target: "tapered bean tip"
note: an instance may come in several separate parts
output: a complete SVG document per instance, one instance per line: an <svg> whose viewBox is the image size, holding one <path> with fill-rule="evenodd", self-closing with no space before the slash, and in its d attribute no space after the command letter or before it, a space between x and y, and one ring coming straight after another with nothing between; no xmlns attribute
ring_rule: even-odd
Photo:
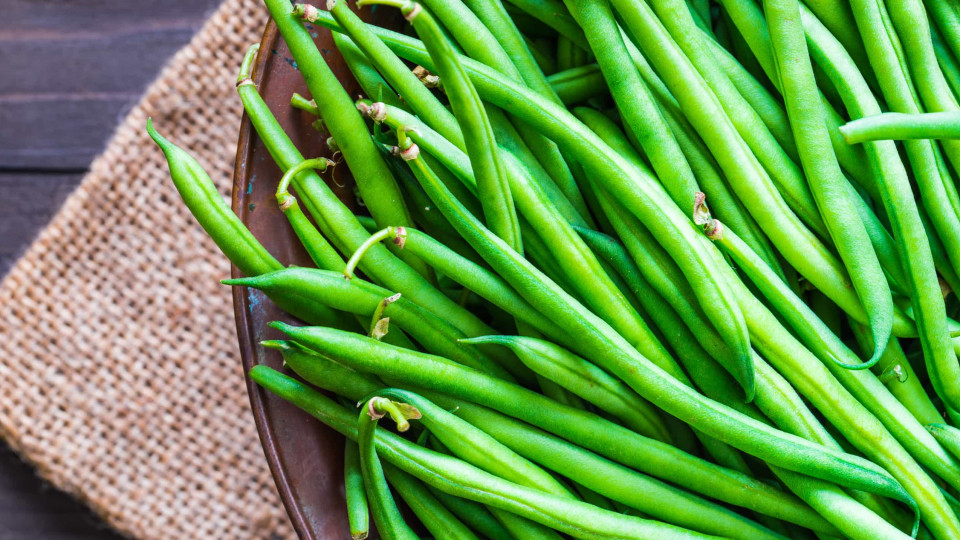
<svg viewBox="0 0 960 540"><path fill-rule="evenodd" d="M280 321L273 321L267 324L270 327L279 330L287 334L290 334L300 329L293 325Z"/></svg>
<svg viewBox="0 0 960 540"><path fill-rule="evenodd" d="M152 118L148 117L146 124L146 130L155 143L166 153L167 149L174 146L169 140L160 135L154 127L152 122Z"/></svg>

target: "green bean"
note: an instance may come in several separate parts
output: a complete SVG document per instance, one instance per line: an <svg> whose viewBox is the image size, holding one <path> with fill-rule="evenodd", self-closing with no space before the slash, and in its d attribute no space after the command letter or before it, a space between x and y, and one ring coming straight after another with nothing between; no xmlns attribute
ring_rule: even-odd
<svg viewBox="0 0 960 540"><path fill-rule="evenodd" d="M887 140L930 139L955 139L960 138L960 112L948 112L913 114L908 114L891 112L869 117L861 118L850 122L840 128L841 133L848 144L858 144L866 141Z"/></svg>
<svg viewBox="0 0 960 540"><path fill-rule="evenodd" d="M757 375L757 392L754 402L761 409L783 429L795 434L826 445L838 448L832 438L823 428L791 386L759 356L755 355L754 359ZM878 535L886 527L889 536L898 534L871 512L855 503L834 487L822 482L814 487L812 479L802 480L781 469L773 469L792 490L804 497L807 502L816 506L823 516L847 531L856 531L861 534ZM741 401L734 387L733 380L708 358L693 362L694 355L685 354L680 357L689 361L685 363L687 371L706 395L758 420L766 421L759 411ZM714 350L724 348L718 336L708 337L715 332L695 315L690 321L698 340L705 340ZM659 266L654 260L642 265L646 268ZM657 314L672 310L667 307L651 311ZM696 341L691 335L685 339L691 342ZM596 238L596 233L585 236ZM654 293L643 296L649 299ZM594 241L593 246L603 245ZM626 259L626 253L619 256Z"/></svg>
<svg viewBox="0 0 960 540"><path fill-rule="evenodd" d="M408 128L408 136L412 138L432 156L438 156L446 169L450 170L470 193L476 194L477 190L475 178L470 167L469 159L461 149L417 118L400 109L371 102L367 100L360 100L357 104L358 109L363 110L376 121L385 123L395 129L401 125ZM579 212L548 178L538 175L539 184L566 221L580 225L587 223ZM527 166L530 162L519 158L513 154L514 149L501 146L499 155L506 168L511 184L516 184L521 177L525 180L531 171ZM527 150L519 148L521 156ZM540 167L534 159L533 166Z"/></svg>
<svg viewBox="0 0 960 540"><path fill-rule="evenodd" d="M420 447L386 431L376 430L376 453L383 456L385 460L426 483L452 495L460 496L512 512L579 538L602 539L654 537L670 539L705 537L691 531L653 521L643 520L602 510L582 502L555 496L509 482L460 461ZM348 437L357 437L350 414L330 399L294 380L264 366L256 366L249 372L252 379L265 388L296 405Z"/></svg>
<svg viewBox="0 0 960 540"><path fill-rule="evenodd" d="M555 73L548 77L549 82L561 101L566 105L578 104L592 97L606 92L607 88L602 73L596 63L583 66Z"/></svg>
<svg viewBox="0 0 960 540"><path fill-rule="evenodd" d="M764 0L764 10L770 25L771 38L789 117L808 182L826 226L852 281L856 293L866 311L874 342L877 346L866 363L868 367L876 363L892 333L893 319L893 304L890 290L866 230L856 212L853 199L857 195L849 191L831 146L829 136L821 119L824 115L808 54L797 0Z"/></svg>
<svg viewBox="0 0 960 540"><path fill-rule="evenodd" d="M357 425L357 436L363 480L373 518L381 537L387 540L413 540L419 538L405 522L390 492L384 473L383 467L377 455L376 434L377 421L391 409L396 409L396 405L383 398L374 397L364 404L360 413Z"/></svg>
<svg viewBox="0 0 960 540"><path fill-rule="evenodd" d="M888 389L913 415L922 425L940 421L941 416L927 394L906 358L899 342L893 337L887 346L883 356L873 370L880 380ZM851 323L855 338L867 348L873 347L869 334L860 324Z"/></svg>
<svg viewBox="0 0 960 540"><path fill-rule="evenodd" d="M532 122L548 136L568 151L582 164L589 165L596 176L602 179L632 212L642 216L675 259L682 262L681 267L686 277L694 284L698 299L716 315L711 318L731 347L742 358L746 358L749 347L741 314L734 307L736 303L724 286L711 278L708 270L716 261L703 242L691 227L688 218L670 202L662 188L651 178L630 174L630 167L594 135L587 130L564 109L501 77L483 66L465 59L463 63L470 68L469 73L478 89L489 101L502 107L523 112L526 121ZM400 53L421 64L430 64L430 58L415 43L395 33L378 29L380 36ZM336 28L330 19L321 16L316 22Z"/></svg>
<svg viewBox="0 0 960 540"><path fill-rule="evenodd" d="M682 115L671 106L660 99L659 104L666 111L665 118L671 129L676 135L681 147L703 188L721 200L718 215L727 215L732 223L736 223L753 233L747 235L746 241L780 274L782 269L766 237L740 203L730 192L717 169L716 163L695 133L688 132L689 126L683 125ZM630 156L634 149L623 138L623 134L616 125L603 114L583 107L577 107L571 111L603 140L623 156Z"/></svg>
<svg viewBox="0 0 960 540"><path fill-rule="evenodd" d="M926 426L927 430L954 456L960 459L960 430L952 426L941 423L933 423Z"/></svg>
<svg viewBox="0 0 960 540"><path fill-rule="evenodd" d="M645 440L647 448L655 443L626 430L591 417L582 411L569 410L532 392L503 386L502 382L420 353L396 349L377 341L324 328L297 329L281 323L274 324L281 329L310 347L361 370L373 369L389 378L403 377L402 383L425 387L491 405L541 427L550 426L552 430L598 451L611 450L597 445L597 441L613 434L622 443L612 443L619 451L608 457L624 459L622 442L629 437L637 442L632 443L629 454L642 450L638 443ZM873 464L776 431L703 398L685 387L667 378L675 393L692 395L700 405L698 418L685 414L677 415L695 426L710 429L709 434L742 449L759 453L768 461L786 463L812 473L821 475L838 466L845 473L831 476L830 480L891 494L898 500L913 501L901 492L899 486L882 480L885 475ZM738 440L734 441L730 430L720 431L712 429L711 425L725 418L736 419L745 429L738 429ZM665 457L668 452L664 448L653 456L647 455L642 465L630 459L630 466L656 474L664 472L650 469L654 462ZM761 448L773 442L791 447L790 452L768 453ZM755 442L749 430L763 431L766 435ZM679 458L673 451L673 456L672 472L677 473ZM889 486L896 486L892 490L877 484L878 480ZM711 414L703 415L703 406L709 407ZM666 412L680 411L670 405ZM593 341L586 332L583 341ZM736 477L731 470L723 476ZM714 479L710 488L719 487ZM747 501L751 507L759 501ZM630 352L621 347L621 354ZM678 483L683 478L671 478ZM374 369L368 362L378 364ZM583 316L592 318L587 311Z"/></svg>
<svg viewBox="0 0 960 540"><path fill-rule="evenodd" d="M441 104L400 59L396 57L382 41L352 12L346 2L337 1L329 3L329 12L358 48L365 54L387 81L400 95L405 96L405 102L420 116L430 122L430 125L456 143L462 144L463 140L460 128L453 114ZM314 23L320 12L311 6L304 5L302 9L304 19Z"/></svg>
<svg viewBox="0 0 960 540"><path fill-rule="evenodd" d="M552 118L559 120L567 119L567 117L560 114L552 114L554 111L547 107L541 105L545 104L532 99L531 101L539 106L538 108L542 109L543 114L538 117L538 122L542 122L543 126L550 127L552 125L548 118L543 117L551 113L551 119ZM606 163L602 160L598 161L596 157L586 152L583 152L584 161L591 161L596 163L601 166L596 168L600 169L605 166L614 165L619 165L619 160L612 156L608 156L605 154L601 154L601 158L608 160L612 160L612 163ZM564 124L566 131L571 132L571 134L577 137L584 137L581 142L587 142L587 144L591 144L596 148L597 143L593 141L587 136L582 135L579 132L573 133L574 130L569 130L569 125L577 126L575 122L568 122ZM511 92L515 90L506 83L507 82L497 79L496 79L500 89L502 90L505 88L510 88ZM722 408L718 409L713 409L724 414L720 415L728 419L729 412ZM602 341L599 341L598 344L602 346L597 349L601 351L610 345L606 344ZM550 135L555 137L559 140L563 139L563 134L559 132ZM755 439L749 436L748 441L751 446L755 443L760 442ZM640 384L636 377L629 377L632 379L629 381L633 384ZM773 461L777 460L781 460L784 458L781 456L769 456ZM652 392L655 389L647 387L641 394L648 393ZM488 90L491 96L496 94L495 89L491 88L487 88L487 92ZM790 456L791 459L797 459L797 453L791 453ZM618 195L625 195L625 199L630 195L626 193L618 193ZM629 351L624 351L622 347L617 347L617 351L618 350L629 353ZM590 319L592 325L596 325L595 319ZM566 135L568 143L571 140L570 135ZM614 183L613 179L609 178L606 180ZM730 419L737 418L737 416L729 416ZM570 146L574 147L579 146L575 143ZM509 250L507 249L505 254L509 256ZM671 405L666 409L671 409L675 407ZM661 399L666 396L661 396L658 400L654 400L655 402ZM487 256L493 256L493 253L488 253ZM576 321L571 321L570 320L571 324L576 324ZM744 445L744 441L740 441L741 446ZM644 187L646 184L642 184L638 187ZM607 339L617 339L611 336ZM674 402L675 406L680 404L675 401ZM624 373L617 373L623 377ZM598 328L603 328L602 323ZM585 332L589 337L590 332ZM850 480L849 478L845 478L844 481ZM491 240L495 244L496 244L496 240ZM504 251L502 248L496 251ZM475 244L477 239L474 236ZM686 416L684 413L679 416ZM582 147L577 150L583 150ZM562 292L558 292L557 294L562 294ZM608 359L613 360L613 358L611 357ZM600 148L604 148L601 144ZM656 371L651 373L657 373ZM585 315L589 317L586 313ZM549 298L546 300L550 300ZM582 324L582 322L578 324ZM661 402L661 406L663 405ZM719 433L716 435L720 435Z"/></svg>
<svg viewBox="0 0 960 540"><path fill-rule="evenodd" d="M410 508L432 536L437 540L480 540L477 536L436 498L421 482L410 475L395 467L388 465L383 467L388 481Z"/></svg>
<svg viewBox="0 0 960 540"><path fill-rule="evenodd" d="M345 441L344 460L345 458L344 468L345 492L347 506L347 511L352 540L363 540L367 538L369 530L369 509L366 498L361 470L359 448L355 442L348 439Z"/></svg>
<svg viewBox="0 0 960 540"><path fill-rule="evenodd" d="M960 364L952 347L946 347L945 339L948 334L943 303L935 273L931 275L930 265L924 264L924 275L913 276L915 280L924 278L926 289L914 284L914 295L925 295L923 303L915 297L913 301L927 368L938 394L947 406L955 410L960 409ZM958 205L956 187L946 180L950 178L935 146L928 141L908 141L905 145L921 195L922 200L955 268L960 260L960 235L957 231ZM860 32L866 37L867 51L892 110L900 112L918 112L916 100L906 73L902 68L883 10L876 3L865 0L855 0L852 4ZM920 255L926 260L926 243L919 240L901 247L901 250L920 247ZM885 199L888 215L892 215L896 210ZM880 113L874 109L858 116L869 116ZM911 193L909 204L905 209L911 209L915 203ZM901 261L909 255L901 251Z"/></svg>
<svg viewBox="0 0 960 540"><path fill-rule="evenodd" d="M385 247L379 246L370 250L361 268L368 276L394 290L405 294L410 299L438 314L469 336L490 334L493 330L472 314L459 306L434 287L420 274L395 257ZM327 238L343 253L350 253L369 236L351 211L342 203L328 186L313 171L305 170L292 181L300 200ZM253 85L243 84L237 88L250 121L273 158L283 171L303 161L303 157L284 132Z"/></svg>
<svg viewBox="0 0 960 540"><path fill-rule="evenodd" d="M290 105L295 108L309 113L314 116L318 117L320 113L315 101L311 99L307 99L299 93L294 92L291 97ZM255 57L255 52L259 50L259 44L255 44L248 49L241 68L241 73L239 82L241 82L245 76L249 76Z"/></svg>
<svg viewBox="0 0 960 540"><path fill-rule="evenodd" d="M713 41L707 41L717 60L727 75L740 93L757 112L793 161L799 159L792 133L783 108L775 97L740 65L733 56ZM861 184L870 182L870 174L862 148L849 146L842 138L838 129L845 121L824 96L819 95L822 105L833 150L842 168ZM777 89L781 87L777 78ZM801 10L806 11L801 4Z"/></svg>
<svg viewBox="0 0 960 540"><path fill-rule="evenodd" d="M518 319L530 325L554 339L563 340L564 332L548 319L539 313L498 276L485 268L461 257L421 231L407 228L404 243L404 249L408 249L421 258L438 271L471 290Z"/></svg>
<svg viewBox="0 0 960 540"><path fill-rule="evenodd" d="M534 372L555 382L603 410L622 420L627 427L647 437L669 443L671 438L656 411L649 403L638 396L626 385L594 365L550 342L528 337L502 335L498 336L484 336L459 341L465 344L496 344L508 347Z"/></svg>
<svg viewBox="0 0 960 540"><path fill-rule="evenodd" d="M900 37L909 67L915 82L915 87L921 97L923 105L928 112L960 113L960 106L948 85L940 68L934 50L929 22L923 3L919 0L903 0L889 4L888 9L890 18L897 33ZM954 168L960 167L960 141L945 140L940 143L944 152ZM891 106L893 110L901 109L901 105L891 102ZM915 112L913 111L899 110L896 112Z"/></svg>
<svg viewBox="0 0 960 540"><path fill-rule="evenodd" d="M537 64L530 51L500 0L465 0L468 6L490 30L519 71L523 83L539 95L559 105L560 101ZM586 205L569 168L567 156L546 136L540 140L524 137L563 193L574 206L586 216ZM529 128L529 134L540 133L531 126L517 126L522 128ZM520 123L525 124L524 120L520 118Z"/></svg>
<svg viewBox="0 0 960 540"><path fill-rule="evenodd" d="M948 48L941 33L937 27L932 25L931 27L931 36L933 45L938 63L949 86L953 93L954 99L960 99L960 69L955 56Z"/></svg>
<svg viewBox="0 0 960 540"><path fill-rule="evenodd" d="M163 137L153 128L152 120L148 119L146 128L151 137L162 150L167 161L173 183L188 209L221 251L244 275L254 276L282 269L282 265L259 243L228 206L203 168L193 157ZM316 324L343 326L343 318L327 306L285 294L277 294L270 298L284 310L306 321Z"/></svg>
<svg viewBox="0 0 960 540"><path fill-rule="evenodd" d="M331 33L334 43L360 87L366 94L377 99L395 106L402 107L406 106L392 86L380 74L367 56L348 35L337 33Z"/></svg>
<svg viewBox="0 0 960 540"><path fill-rule="evenodd" d="M460 256L474 262L481 261L480 257L460 238L441 214L432 208L432 203L420 187L412 173L399 158L391 156L388 163L394 171L408 201L408 206L418 226L429 231ZM461 185L457 179L446 183L457 198L469 206L473 195ZM380 229L371 218L369 227L363 224L370 234ZM455 192L456 187L462 188ZM338 268L343 269L342 263Z"/></svg>
<svg viewBox="0 0 960 540"><path fill-rule="evenodd" d="M490 473L515 483L533 488L564 498L575 498L573 494L550 474L508 448L494 438L473 426L466 421L436 405L427 399L409 391L398 389L384 389L378 391L377 395L404 402L416 408L423 416L419 419L432 435L456 456Z"/></svg>
<svg viewBox="0 0 960 540"><path fill-rule="evenodd" d="M306 250L311 259L318 268L330 270L337 269L343 265L343 260L322 236L304 214L296 198L288 192L288 187L292 179L304 170L311 169L323 172L326 168L334 166L334 162L324 158L316 158L303 161L287 170L282 177L278 185L276 196L278 204L281 210L287 217L295 233Z"/></svg>
<svg viewBox="0 0 960 540"><path fill-rule="evenodd" d="M293 294L319 304L333 306L368 317L375 313L384 298L392 296L392 292L367 282L357 279L345 281L340 273L312 269L292 267L250 278L223 280L226 285L253 287L268 293ZM381 313L391 318L391 322L406 330L415 339L426 348L451 359L506 380L514 380L510 373L484 354L458 347L457 340L465 335L448 323L403 296L390 303Z"/></svg>
<svg viewBox="0 0 960 540"><path fill-rule="evenodd" d="M717 158L727 177L739 179L733 186L743 198L750 200L763 196L777 206L778 227L784 230L784 217L803 236L793 236L789 242L773 236L771 240L783 250L784 246L811 235L797 220L798 216L814 233L826 237L826 231L800 169L789 157L753 110L719 68L707 44L709 40L694 24L689 12L680 0L656 0L653 4L656 16L643 0L615 0L614 4L627 26L682 105L685 113ZM762 226L765 213L757 211L752 203L746 203ZM802 269L803 263L794 265ZM692 110L691 102L698 107Z"/></svg>
<svg viewBox="0 0 960 540"><path fill-rule="evenodd" d="M575 481L580 482L617 501L671 523L708 533L747 538L770 532L716 504L603 458L585 449L519 421L466 401L427 391L416 389L421 394L473 424L523 456ZM284 354L285 361L298 375L322 388L357 399L376 390L378 386L363 375L325 358L288 349ZM808 509L794 502L773 514L822 532L832 532L832 528ZM770 488L761 483L756 483L762 493L770 492Z"/></svg>
<svg viewBox="0 0 960 540"><path fill-rule="evenodd" d="M878 462L883 462L916 498L920 511L928 525L947 532L957 528L956 517L945 511L943 498L928 476L911 458L878 420L864 409L866 403L877 414L883 416L892 430L926 463L940 466L935 454L938 449L915 441L922 435L909 427L913 416L899 412L894 416L884 408L897 404L874 379L864 379L865 371L834 370L834 376L842 380L849 390L842 389L836 381L811 359L808 352L797 344L790 334L779 330L776 318L744 290L740 297L745 303L743 307L750 314L751 336L760 351L765 353L783 374L834 423L855 446ZM951 474L949 465L941 469ZM812 380L817 380L817 384L811 385Z"/></svg>
<svg viewBox="0 0 960 540"><path fill-rule="evenodd" d="M692 171L672 132L668 128L648 89L630 59L608 0L566 0L567 6L573 16L583 26L591 48L594 52L625 125L631 130L650 160L654 170L675 203L682 208L690 205L692 194L700 189Z"/></svg>
<svg viewBox="0 0 960 540"><path fill-rule="evenodd" d="M508 0L509 3L553 28L562 36L576 44L584 50L588 48L586 39L580 27L569 13L561 0Z"/></svg>
<svg viewBox="0 0 960 540"><path fill-rule="evenodd" d="M860 302L850 295L852 287L840 263L827 248L802 225L791 217L792 213L745 146L737 143L739 138L728 122L721 120L727 116L715 110L719 107L716 99L705 86L691 87L690 83L700 78L679 51L662 50L664 61L675 67L666 70L677 79L678 87L686 90L676 97L686 96L683 107L688 116L698 117L706 143L710 146L729 178L737 178L735 189L764 230L788 261L808 279L826 293L846 311L863 314ZM666 34L651 23L656 17L640 0L615 0L627 23L636 26L635 35L643 31L659 32L646 37L657 46L670 39L666 35L653 39L654 35ZM664 10L673 10L672 5L662 6ZM674 69L686 65L684 69Z"/></svg>
<svg viewBox="0 0 960 540"><path fill-rule="evenodd" d="M593 454L559 438L478 405L444 397L436 396L439 403L457 407L457 414L509 446L519 453L578 482L590 486L600 494L659 519L705 533L731 537L754 538L775 536L768 530L750 521L696 496L652 479ZM813 519L808 525L828 530L830 526Z"/></svg>
<svg viewBox="0 0 960 540"><path fill-rule="evenodd" d="M857 29L857 25L849 4L827 0L806 0L804 4L843 46L866 79L868 83L875 86L876 82L863 42Z"/></svg>
<svg viewBox="0 0 960 540"><path fill-rule="evenodd" d="M400 90L401 94L407 96L407 101L417 113L436 129L460 148L465 148L462 132L455 119L423 85L408 71L406 67L344 4L341 8L338 2L333 8L331 12L339 23L356 39L365 52L393 85ZM305 6L300 9L307 20L314 22L321 16L320 12L310 6ZM582 204L579 210L582 214L586 211ZM570 192L564 192L565 196L570 197Z"/></svg>
<svg viewBox="0 0 960 540"><path fill-rule="evenodd" d="M936 246L938 238L928 237L923 220L925 212L917 207L906 171L893 142L882 141L864 144L879 195L888 216L907 279L919 335L928 362L955 362L946 321L946 314L930 246ZM808 34L815 37L809 41L814 60L820 64L840 91L852 118L858 118L881 114L881 108L862 75L841 45L821 26L805 19L804 23ZM879 61L891 62L887 49L875 50L874 44L891 38L884 28L881 15L867 1L854 5L858 24L867 37L868 53Z"/></svg>
<svg viewBox="0 0 960 540"><path fill-rule="evenodd" d="M946 43L955 57L960 57L960 11L957 6L948 0L927 0L924 4L930 12L930 15L934 20Z"/></svg>
<svg viewBox="0 0 960 540"><path fill-rule="evenodd" d="M806 329L802 329L795 323L796 332L811 350L815 352L837 378L866 408L872 412L895 437L917 460L936 472L953 485L959 483L958 464L921 430L916 418L889 393L872 374L865 371L854 373L833 367L838 366L850 369L847 359L856 362L856 357L813 313L799 298L793 297L783 283L776 283L776 277L757 260L750 261L742 252L742 243L732 231L715 223L709 227L722 227L711 236L724 246L725 250L754 281L757 286L765 291L780 290L769 297L783 318L791 321L799 317L807 318ZM816 335L806 334L807 329L816 329ZM864 369L863 364L854 368Z"/></svg>
<svg viewBox="0 0 960 540"><path fill-rule="evenodd" d="M616 330L656 364L680 380L685 380L685 376L640 316L636 313L600 266L598 261L548 200L542 190L523 173L509 176L511 183L510 188L522 214L545 241L563 273L570 279L576 289L604 319L610 322ZM436 154L451 169L456 171L470 186L469 171L463 155L450 145L436 139L435 134L425 129L409 130L409 136L419 143L426 143L429 137L432 148L444 149ZM752 379L749 365L739 365L737 375L749 396L751 392ZM384 109L383 120L399 127L391 117L391 109ZM589 280L578 279L583 272L587 272L594 278Z"/></svg>
<svg viewBox="0 0 960 540"><path fill-rule="evenodd" d="M520 250L522 244L517 218L505 169L497 154L493 131L480 99L447 39L430 13L422 10L417 3L401 1L393 4L399 7L421 37L435 63L435 70L443 82L445 91L454 114L461 125L465 148L475 175L478 194L486 221L492 230L516 249ZM378 4L382 0L360 0L357 5Z"/></svg>
<svg viewBox="0 0 960 540"><path fill-rule="evenodd" d="M293 7L288 0L265 0L266 5L306 80L308 88L314 96L324 96L317 105L326 127L337 144L357 183L361 197L373 217L379 221L409 226L412 221L404 205L396 182L370 138L366 136L364 121L352 106L352 101L318 51L309 31L303 27L298 18L292 13ZM432 274L416 260L404 261L430 280Z"/></svg>
<svg viewBox="0 0 960 540"><path fill-rule="evenodd" d="M470 528L481 534L486 538L493 540L501 539L510 540L511 536L509 532L491 513L487 508L473 501L449 495L431 486L427 486L433 496Z"/></svg>
<svg viewBox="0 0 960 540"><path fill-rule="evenodd" d="M832 440L789 384L766 364L761 357L754 355L754 362L757 368L758 388L756 402L782 429L824 444L830 444ZM863 525L871 522L877 517L863 509L854 514L837 513L829 502L845 495L824 485L811 490L809 485L797 485L810 504L816 504L818 509L834 523L841 524L854 530L864 530ZM726 389L717 387L718 378L726 374L721 372L705 373L690 371L698 376L700 381L709 383L702 386L711 390L710 396L717 396L718 391L730 399L722 401L726 404L736 401ZM709 336L712 332L704 322L696 323L698 315L690 319L698 339L703 339ZM738 406L734 406L738 410L750 415L755 414ZM656 262L645 263L644 268L659 266ZM713 350L723 349L715 345L720 339L715 336ZM780 476L786 481L785 471L779 471ZM865 530L876 531L878 527L872 526ZM848 508L845 503L839 507ZM838 448L834 442L833 447Z"/></svg>
<svg viewBox="0 0 960 540"><path fill-rule="evenodd" d="M513 80L523 82L522 76L509 56L498 41L470 9L459 0L447 1L428 0L423 4L434 13L462 46L468 55L502 73ZM583 201L575 187L570 191L574 181L568 168L555 144L522 122L513 121L517 134L524 142L524 150L542 164L543 171L548 175L546 181L554 182L577 209L581 215L588 215ZM504 145L504 139L498 136L497 140Z"/></svg>

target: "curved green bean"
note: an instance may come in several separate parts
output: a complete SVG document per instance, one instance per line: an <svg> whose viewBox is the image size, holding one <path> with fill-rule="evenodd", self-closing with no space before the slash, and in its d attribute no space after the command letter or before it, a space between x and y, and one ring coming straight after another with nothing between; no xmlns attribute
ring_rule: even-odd
<svg viewBox="0 0 960 540"><path fill-rule="evenodd" d="M547 472L516 453L486 433L478 429L466 421L436 405L429 400L415 393L403 389L388 388L377 391L375 394L408 403L421 412L420 422L429 430L432 435L456 456L490 473L515 483L533 488L564 498L576 498L571 492Z"/></svg>
<svg viewBox="0 0 960 540"><path fill-rule="evenodd" d="M893 303L890 290L866 230L856 212L852 198L857 196L846 188L847 181L842 174L822 119L824 114L807 49L797 0L764 0L764 9L769 25L772 42L787 110L807 179L816 202L831 237L847 270L857 295L865 309L876 347L865 364L868 368L879 361L883 348L891 337L893 322Z"/></svg>
<svg viewBox="0 0 960 540"><path fill-rule="evenodd" d="M362 476L373 519L383 540L417 540L418 536L406 523L390 492L382 465L377 455L376 434L377 420L392 410L396 410L396 405L383 398L374 397L365 403L361 410L357 424L357 440L359 448Z"/></svg>
<svg viewBox="0 0 960 540"><path fill-rule="evenodd" d="M588 40L625 124L633 133L648 157L657 176L675 203L682 208L690 205L694 193L700 190L697 180L673 133L667 126L648 89L631 61L609 2L605 0L566 0L567 7L583 28Z"/></svg>
<svg viewBox="0 0 960 540"><path fill-rule="evenodd" d="M323 171L336 164L325 158L306 159L287 170L282 177L278 185L276 196L279 207L286 216L296 234L313 262L321 269L333 270L343 265L343 259L330 245L308 219L301 208L296 198L288 192L288 187L293 178L308 169Z"/></svg>
<svg viewBox="0 0 960 540"><path fill-rule="evenodd" d="M254 276L282 269L282 265L258 242L225 202L208 175L193 157L163 137L153 128L152 120L148 119L146 128L151 137L162 150L167 161L173 183L188 209L225 256L245 275ZM276 294L271 299L284 310L306 321L316 324L343 326L342 317L327 306L285 294Z"/></svg>
<svg viewBox="0 0 960 540"><path fill-rule="evenodd" d="M905 145L921 195L921 199L956 269L960 260L960 198L936 146L930 141L907 141ZM950 409L960 410L960 365L953 347L945 347L944 339L949 340L943 301L935 273L931 276L927 266L924 275L926 290L914 285L914 295L925 295L923 304L914 298L914 307L924 352L924 359L936 392ZM890 22L885 15L885 9L871 0L853 0L851 4L870 59L891 110L912 113L920 112L918 104L902 62L902 51L898 51L895 32L891 32ZM926 242L920 241L903 247L911 250L920 244L922 256L926 259ZM885 200L888 216L897 211ZM858 116L869 116L879 113L874 105L873 110ZM909 205L908 209L915 207L911 192ZM901 260L909 256L902 252Z"/></svg>

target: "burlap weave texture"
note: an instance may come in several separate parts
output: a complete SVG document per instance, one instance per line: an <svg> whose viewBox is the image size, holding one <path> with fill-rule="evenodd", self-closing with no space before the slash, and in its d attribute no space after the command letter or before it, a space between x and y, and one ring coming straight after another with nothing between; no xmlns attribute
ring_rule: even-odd
<svg viewBox="0 0 960 540"><path fill-rule="evenodd" d="M138 538L287 538L293 534L270 477L249 409L237 347L229 289L217 281L229 276L230 266L185 209L167 176L166 163L143 129L149 115L163 134L192 151L227 195L241 109L234 87L236 69L246 47L258 39L267 15L257 0L226 0L191 43L177 54L119 128L80 186L0 285L0 434L51 483L83 500L118 530Z"/></svg>

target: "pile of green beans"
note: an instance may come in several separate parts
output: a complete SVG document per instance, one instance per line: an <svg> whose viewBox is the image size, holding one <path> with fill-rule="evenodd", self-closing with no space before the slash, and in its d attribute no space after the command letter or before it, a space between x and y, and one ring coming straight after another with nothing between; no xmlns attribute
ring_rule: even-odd
<svg viewBox="0 0 960 540"><path fill-rule="evenodd" d="M247 376L345 436L343 527L360 540L375 526L382 538L492 539L629 538L960 538L960 300L960 55L960 8L950 0L416 0L329 0L322 6L263 0L312 96L290 95L292 108L309 118L336 155L303 157L260 96L252 71L258 54L277 54L251 47L241 63L237 88L245 113L279 168L276 201L315 268L294 267L270 254L232 212L196 160L146 125L168 161L173 184L198 222L245 277L223 281L230 286L256 288L303 324L273 323L265 346L283 358L282 370L258 364ZM316 174L333 166L350 168L363 204L355 215ZM313 40L323 26L366 97L349 96ZM365 7L400 10L405 28L383 28L364 23Z"/></svg>

